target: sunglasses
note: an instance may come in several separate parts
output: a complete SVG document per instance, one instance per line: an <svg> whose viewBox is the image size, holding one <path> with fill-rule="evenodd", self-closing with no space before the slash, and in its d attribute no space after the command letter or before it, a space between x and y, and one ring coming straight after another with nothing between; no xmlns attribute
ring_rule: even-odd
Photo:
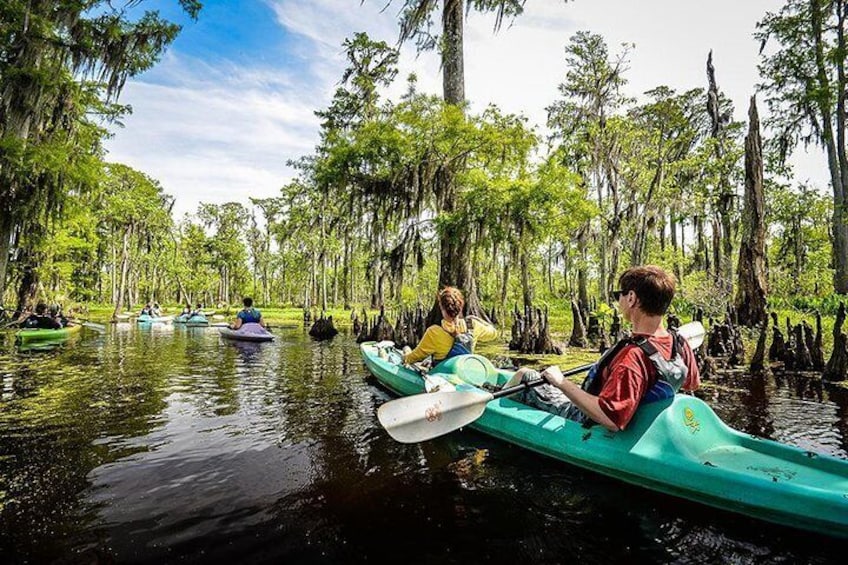
<svg viewBox="0 0 848 565"><path fill-rule="evenodd" d="M622 295L627 295L630 291L628 290L613 290L610 294L613 300L614 301L618 301Z"/></svg>

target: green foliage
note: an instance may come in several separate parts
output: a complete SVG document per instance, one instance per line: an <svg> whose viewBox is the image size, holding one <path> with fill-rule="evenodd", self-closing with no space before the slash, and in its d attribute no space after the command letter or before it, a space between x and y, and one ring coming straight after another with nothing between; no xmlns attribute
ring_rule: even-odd
<svg viewBox="0 0 848 565"><path fill-rule="evenodd" d="M0 8L0 301L5 292L8 246L15 233L30 262L37 263L41 255L40 248L50 219L60 216L68 195L94 190L99 180L101 151L100 142L107 132L96 119L118 119L127 109L115 103L127 78L150 68L179 31L179 27L159 17L158 12L146 12L139 19L131 20L125 7L114 7L107 1L61 2L6 0ZM199 1L181 0L180 5L194 18L200 11Z"/></svg>

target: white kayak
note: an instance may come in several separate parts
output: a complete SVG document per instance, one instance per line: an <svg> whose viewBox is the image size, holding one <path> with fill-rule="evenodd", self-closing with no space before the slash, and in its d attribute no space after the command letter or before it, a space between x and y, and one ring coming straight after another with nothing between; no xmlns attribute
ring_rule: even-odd
<svg viewBox="0 0 848 565"><path fill-rule="evenodd" d="M246 323L238 330L234 330L227 327L223 327L219 328L220 335L224 338L234 340L256 342L266 342L274 340L274 335L269 332L258 323Z"/></svg>

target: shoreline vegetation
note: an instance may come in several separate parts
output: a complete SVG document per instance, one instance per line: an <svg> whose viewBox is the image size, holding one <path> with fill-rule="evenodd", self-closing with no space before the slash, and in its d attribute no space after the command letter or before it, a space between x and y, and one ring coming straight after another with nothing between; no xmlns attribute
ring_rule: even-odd
<svg viewBox="0 0 848 565"><path fill-rule="evenodd" d="M510 309L550 316L533 351L553 351L575 316L615 340L619 330L609 298L619 274L632 265L656 264L675 274L680 288L673 307L680 319L731 320L748 353L757 330L777 313L778 329L823 315L822 348L843 359L827 378L848 378L848 342L831 336L835 318L848 293L848 217L844 213L848 171L845 112L848 80L841 54L847 52L841 3L786 1L778 11L765 13L750 34L769 45L760 55L760 78L746 109L736 107L722 90L723 59L704 49L705 80L678 90L659 83L636 100L626 94L634 46L611 46L601 34L579 29L563 40L560 84L549 93L544 134L525 115L465 98L464 62L486 54L463 52L463 18L495 15L496 27L524 14L523 2L447 3L449 11L434 19L437 1L399 13L400 41L432 50L434 33L442 37L442 95L421 91L416 75L399 76L401 52L395 44L356 31L342 42L346 66L327 105L315 108L320 143L307 155L286 155L297 173L274 197L198 205L196 212L177 219L172 215L178 186L165 186L146 172L105 160L102 144L110 125L129 110L118 102L125 81L155 66L182 29L138 1L127 11L104 2L56 7L11 0L9 29L24 30L1 36L0 85L8 111L0 113L0 261L0 302L10 312L36 304L110 303L114 319L147 298L165 303L236 303L247 293L259 304L303 305L310 312L335 312L336 306L366 306L369 311L419 303L428 325L440 316L432 298L439 287L456 286L466 294L468 314L482 316L495 304L502 329L509 325ZM810 141L825 149L832 191L795 180L787 157ZM179 8L192 20L203 19L202 2L179 1ZM531 343L529 327L544 316L528 316L521 342ZM391 99L386 93L405 85L403 96ZM349 320L341 311L333 320L343 327ZM799 55L817 72L798 68Z"/></svg>

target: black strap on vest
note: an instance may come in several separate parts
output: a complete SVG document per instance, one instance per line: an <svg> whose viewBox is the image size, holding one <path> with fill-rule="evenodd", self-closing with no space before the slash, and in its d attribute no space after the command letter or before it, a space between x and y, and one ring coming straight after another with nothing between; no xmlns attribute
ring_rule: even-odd
<svg viewBox="0 0 848 565"><path fill-rule="evenodd" d="M591 394L598 396L601 390L603 382L602 373L617 355L626 347L630 345L636 346L640 348L647 358L651 367L655 365L651 360L651 356L658 352L655 346L644 336L635 337L629 336L620 340L612 347L605 352L596 364L596 368L594 372L595 377L588 381L588 388L584 389ZM667 331L673 336L672 353L672 360L679 354L682 355L683 350L681 342L683 339L674 328Z"/></svg>

